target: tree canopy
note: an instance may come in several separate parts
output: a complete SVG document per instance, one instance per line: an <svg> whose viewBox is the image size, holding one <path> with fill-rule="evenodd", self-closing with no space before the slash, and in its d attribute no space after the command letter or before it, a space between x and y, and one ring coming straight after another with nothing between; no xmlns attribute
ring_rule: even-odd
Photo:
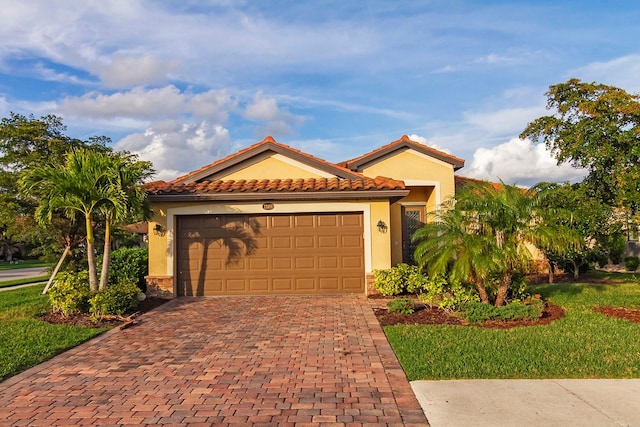
<svg viewBox="0 0 640 427"><path fill-rule="evenodd" d="M564 83L553 85L546 94L548 109L554 110L554 114L540 117L529 124L519 137L544 141L559 163L569 162L575 166L588 169L588 175L584 183L589 186L596 197L608 204L635 209L640 204L640 97L616 87L595 83L584 83L577 79L572 79Z"/></svg>
<svg viewBox="0 0 640 427"><path fill-rule="evenodd" d="M39 118L12 113L0 121L0 229L6 233L6 237L24 243L24 247L33 247L36 254L45 255L50 253L58 257L62 247L78 245L83 239L82 230L77 221L71 221L56 214L46 228L38 226L33 215L38 203L37 198L20 194L18 182L23 172L35 169L47 164L59 165L64 163L66 154L71 150L83 147L102 152L112 151L107 145L109 139L105 137L97 137L84 141L65 136L66 128L59 117L52 115L43 116Z"/></svg>

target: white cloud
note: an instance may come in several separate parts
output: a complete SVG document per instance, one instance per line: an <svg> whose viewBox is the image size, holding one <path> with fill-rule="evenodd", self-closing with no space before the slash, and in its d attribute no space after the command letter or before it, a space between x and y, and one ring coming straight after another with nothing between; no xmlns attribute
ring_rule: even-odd
<svg viewBox="0 0 640 427"><path fill-rule="evenodd" d="M502 55L492 53L475 59L474 63L480 64L501 65L508 65L513 64L519 61L518 59L513 57Z"/></svg>
<svg viewBox="0 0 640 427"><path fill-rule="evenodd" d="M93 118L114 118L123 117L148 119L171 118L188 114L219 122L225 122L229 110L235 108L235 102L225 90L218 91L214 90L198 94L191 94L182 92L172 84L162 88L150 89L138 87L126 92L119 92L109 95L93 92L88 93L80 97L68 97L63 100L60 106L60 111L74 115Z"/></svg>
<svg viewBox="0 0 640 427"><path fill-rule="evenodd" d="M439 145L428 141L426 138L416 134L410 134L408 136L410 140L414 141L433 148L446 153L451 154L450 150Z"/></svg>
<svg viewBox="0 0 640 427"><path fill-rule="evenodd" d="M640 76L640 54L634 54L617 58L610 61L602 62L594 62L570 72L570 77L577 77L584 81L589 82L594 81L600 83L619 87L631 93L636 93L640 92L640 81L637 76Z"/></svg>
<svg viewBox="0 0 640 427"><path fill-rule="evenodd" d="M284 136L293 134L293 127L301 125L304 121L305 117L293 114L285 109L280 108L274 98L265 97L260 90L255 95L253 101L246 108L244 112L244 117L250 120L261 122L265 122L265 125L256 129L257 133L263 135Z"/></svg>
<svg viewBox="0 0 640 427"><path fill-rule="evenodd" d="M59 72L48 67L41 63L35 65L33 71L42 79L48 81L52 81L64 83L68 83L80 85L95 85L95 83L85 79L79 77L70 73L64 72Z"/></svg>
<svg viewBox="0 0 640 427"><path fill-rule="evenodd" d="M278 107L276 100L273 98L265 98L260 90L255 95L253 102L246 107L244 115L246 118L257 121L271 121L278 120L282 114Z"/></svg>
<svg viewBox="0 0 640 427"><path fill-rule="evenodd" d="M162 61L150 55L145 55L141 57L127 56L114 56L109 63L97 72L101 80L106 84L111 87L119 88L160 83L166 80L171 72L176 70L180 66L179 62L174 60L168 61Z"/></svg>
<svg viewBox="0 0 640 427"><path fill-rule="evenodd" d="M141 159L151 161L157 172L155 179L170 180L196 169L215 160L231 153L232 149L228 130L219 124L212 124L206 121L192 124L169 120L162 122L156 123L143 132L130 134L115 144L115 149L120 150L126 150L139 155Z"/></svg>
<svg viewBox="0 0 640 427"><path fill-rule="evenodd" d="M461 174L466 176L493 181L503 180L505 183L529 186L542 181L562 182L566 181L575 182L579 181L586 175L586 171L574 168L567 164L557 165L557 162L543 144L534 144L528 139L511 138L508 142L489 148L480 148L475 151L470 166Z"/></svg>
<svg viewBox="0 0 640 427"><path fill-rule="evenodd" d="M443 74L450 73L458 71L459 67L452 65L447 65L445 66L440 68L433 71L432 73L435 74Z"/></svg>

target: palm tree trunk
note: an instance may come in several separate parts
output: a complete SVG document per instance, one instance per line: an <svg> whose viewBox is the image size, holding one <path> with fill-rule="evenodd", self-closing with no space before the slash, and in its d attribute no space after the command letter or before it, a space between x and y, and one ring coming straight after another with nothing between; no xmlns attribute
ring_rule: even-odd
<svg viewBox="0 0 640 427"><path fill-rule="evenodd" d="M486 288L483 282L480 278L476 276L475 272L471 272L471 277L472 281L475 285L481 300L484 303L489 303L488 292L487 294Z"/></svg>
<svg viewBox="0 0 640 427"><path fill-rule="evenodd" d="M111 240L111 221L108 216L105 221L105 226L104 247L102 267L99 286L100 290L104 289L108 284L108 279L110 264Z"/></svg>
<svg viewBox="0 0 640 427"><path fill-rule="evenodd" d="M553 284L554 282L554 271L555 269L553 263L549 261L548 263L549 267L548 282L549 284Z"/></svg>
<svg viewBox="0 0 640 427"><path fill-rule="evenodd" d="M94 247L94 240L93 227L90 214L86 214L85 218L87 239L86 237L87 244L86 247L87 251L87 255L89 278L89 285L91 291L98 291L98 285L96 265Z"/></svg>
<svg viewBox="0 0 640 427"><path fill-rule="evenodd" d="M504 305L509 287L511 283L511 279L512 273L510 272L503 272L501 277L499 286L496 299L495 306L498 307Z"/></svg>

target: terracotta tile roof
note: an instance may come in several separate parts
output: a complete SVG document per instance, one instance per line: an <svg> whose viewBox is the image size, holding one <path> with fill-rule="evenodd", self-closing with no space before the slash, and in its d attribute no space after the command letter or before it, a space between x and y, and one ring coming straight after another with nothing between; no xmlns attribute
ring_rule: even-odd
<svg viewBox="0 0 640 427"><path fill-rule="evenodd" d="M455 193L458 193L465 185L473 183L476 184L488 184L492 185L496 189L502 189L502 184L493 182L468 177L460 176L454 176L455 186Z"/></svg>
<svg viewBox="0 0 640 427"><path fill-rule="evenodd" d="M365 163L375 160L399 148L407 147L416 149L416 150L453 165L455 170L462 168L464 165L464 160L454 156L417 142L410 139L407 135L403 135L401 138L377 149L356 158L338 163L339 166L354 169Z"/></svg>
<svg viewBox="0 0 640 427"><path fill-rule="evenodd" d="M121 228L131 233L138 234L148 234L148 222L146 221L142 221L144 222L139 222L131 224L124 225L119 228Z"/></svg>
<svg viewBox="0 0 640 427"><path fill-rule="evenodd" d="M226 157L204 166L196 170L172 180L173 183L184 182L205 173L210 170L214 171L217 167L221 167L226 164L235 164L234 160L240 162L248 155L252 152L256 154L267 151L271 148L275 148L277 150L295 154L297 157L308 160L312 164L321 169L326 169L330 172L343 171L345 176L352 177L365 177L361 174L351 170L343 166L334 164L278 142L271 136L267 136L262 141L241 150Z"/></svg>
<svg viewBox="0 0 640 427"><path fill-rule="evenodd" d="M236 180L222 180L182 183L158 181L146 184L145 187L150 195L178 195L228 193L304 193L323 192L364 191L405 190L404 182L383 177L378 177L374 179L368 178L349 179L327 178L290 179Z"/></svg>

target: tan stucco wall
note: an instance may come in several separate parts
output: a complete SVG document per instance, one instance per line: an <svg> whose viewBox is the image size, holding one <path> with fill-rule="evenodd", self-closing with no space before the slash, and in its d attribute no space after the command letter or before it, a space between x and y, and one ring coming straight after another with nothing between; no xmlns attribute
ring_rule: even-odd
<svg viewBox="0 0 640 427"><path fill-rule="evenodd" d="M370 177L383 176L395 179L406 181L408 185L413 185L411 181L426 181L439 183L440 203L451 197L455 194L454 171L452 165L411 150L406 150L387 157L382 159L362 169L362 173Z"/></svg>
<svg viewBox="0 0 640 427"><path fill-rule="evenodd" d="M249 164L244 168L235 171L227 175L219 176L216 179L234 180L267 179L272 179L317 178L328 177L328 174L321 174L320 171L315 171L311 168L307 168L302 165L298 166L295 162L289 162L278 159L277 156L271 156L253 164Z"/></svg>
<svg viewBox="0 0 640 427"><path fill-rule="evenodd" d="M149 249L149 276L165 276L167 269L167 257L161 254L166 253L167 243L167 235L157 235L153 230L158 223L165 231L167 228L167 224L166 209L163 209L158 206L153 206L154 214L152 218L149 222L148 247Z"/></svg>
<svg viewBox="0 0 640 427"><path fill-rule="evenodd" d="M391 238L390 227L391 221L389 201L370 201L371 215L371 221L370 225L371 235L372 257L372 270L379 269L386 269L391 267ZM383 221L389 227L386 232L382 232L377 228L378 221Z"/></svg>

